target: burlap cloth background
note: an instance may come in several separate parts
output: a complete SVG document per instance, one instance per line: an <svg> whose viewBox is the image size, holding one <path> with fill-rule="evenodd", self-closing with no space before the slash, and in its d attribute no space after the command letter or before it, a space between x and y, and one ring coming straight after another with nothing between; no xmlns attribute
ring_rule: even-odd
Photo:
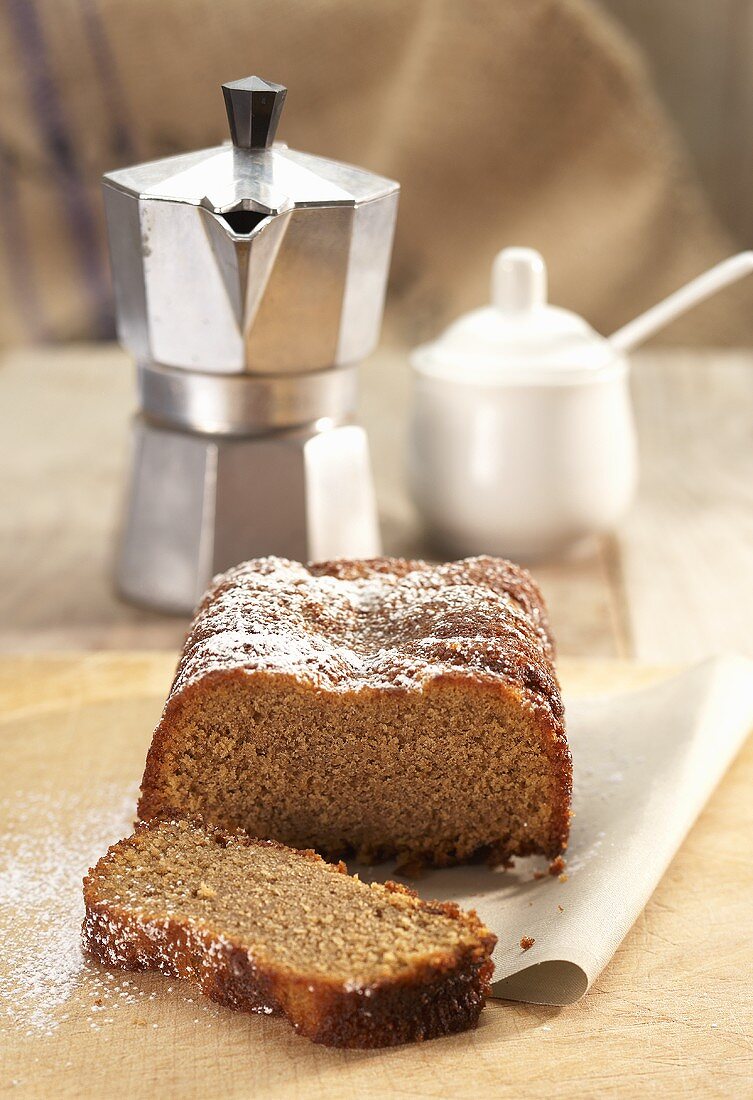
<svg viewBox="0 0 753 1100"><path fill-rule="evenodd" d="M733 249L696 188L636 52L592 1L558 0L5 0L0 13L0 342L110 335L113 328L98 178L105 169L219 142L227 136L219 82L256 72L290 87L279 136L293 146L371 167L402 182L403 190L387 324L391 336L410 343L429 335L459 311L486 300L490 261L498 247L513 243L537 246L549 259L553 300L584 313L606 333ZM674 326L665 339L713 343L745 342L753 336L753 283L739 286Z"/></svg>

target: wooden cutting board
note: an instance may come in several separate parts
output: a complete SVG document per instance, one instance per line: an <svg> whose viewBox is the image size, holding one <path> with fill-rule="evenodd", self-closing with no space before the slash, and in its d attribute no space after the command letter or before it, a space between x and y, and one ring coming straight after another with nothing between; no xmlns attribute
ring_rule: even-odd
<svg viewBox="0 0 753 1100"><path fill-rule="evenodd" d="M735 1096L753 1093L753 919L753 860L753 742L747 746L712 799L643 914L610 965L583 1001L565 1010L496 1002L488 1005L475 1032L411 1047L371 1052L331 1051L298 1038L283 1021L236 1014L204 1001L189 986L154 976L111 973L81 958L76 940L82 913L79 882L88 865L128 829L147 745L169 683L175 658L162 654L92 654L75 657L11 658L0 661L0 907L0 1087L19 1097L319 1097L348 1100L355 1096L436 1097ZM622 690L662 677L667 671L621 663L580 663L561 669L566 689L576 693Z"/></svg>

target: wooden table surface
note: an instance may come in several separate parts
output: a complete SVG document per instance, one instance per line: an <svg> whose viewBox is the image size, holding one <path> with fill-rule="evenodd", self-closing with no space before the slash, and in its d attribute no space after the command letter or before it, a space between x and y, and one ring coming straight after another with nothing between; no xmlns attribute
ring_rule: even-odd
<svg viewBox="0 0 753 1100"><path fill-rule="evenodd" d="M678 663L725 651L753 652L753 352L667 351L636 355L633 383L641 447L642 477L636 506L619 533L598 543L576 560L538 565L534 570L549 601L562 655L633 658L643 661ZM110 586L110 568L127 452L129 418L134 405L134 374L125 354L111 345L9 352L0 362L0 648L4 652L79 649L175 648L181 642L186 622L129 607L115 599ZM428 554L403 487L402 468L408 394L407 366L403 352L384 348L363 371L362 419L370 433L386 552L398 554Z"/></svg>
<svg viewBox="0 0 753 1100"><path fill-rule="evenodd" d="M140 1040L96 1030L80 1015L62 1032L63 1046L2 1040L0 1054L10 1055L0 1085L28 1095L200 1096L210 1091L227 1096L442 1096L577 1097L657 1095L753 1096L751 905L753 885L748 839L753 831L753 745L749 745L726 777L617 956L582 1003L565 1010L491 1004L477 1033L384 1054L331 1053L306 1045L275 1022L234 1018L198 1039L192 1009L159 993L128 1017ZM13 352L0 361L0 646L1 731L19 748L3 768L6 798L0 798L0 817L13 809L7 793L31 782L43 758L62 783L95 793L106 776L138 774L149 722L140 721L138 738L107 736L131 707L157 710L187 623L127 606L114 598L108 578L135 393L131 369L122 352L108 346ZM646 665L679 664L729 650L753 654L753 353L663 352L637 356L633 382L641 444L642 478L638 500L622 530L574 560L548 563L534 569L550 603L566 683L587 690L633 685L654 674ZM386 551L401 554L427 553L401 482L407 384L403 355L384 349L364 372L363 421L370 432ZM98 652L78 658L73 650L168 650L163 656Z"/></svg>
<svg viewBox="0 0 753 1100"><path fill-rule="evenodd" d="M749 838L753 830L753 738L730 769L615 957L580 1003L561 1009L496 1001L487 1005L477 1031L387 1051L332 1051L297 1037L283 1021L238 1014L207 1002L185 984L153 975L128 975L81 963L76 944L81 915L80 879L87 864L128 827L147 744L172 672L172 654L0 657L0 869L10 853L24 900L15 914L0 907L0 1087L16 1097L190 1100L223 1097L305 1100L351 1100L356 1097L578 1100L644 1097L747 1098L753 1091L753 1009L750 904L753 891ZM563 685L572 694L627 690L655 680L662 672L649 666L609 661L561 662Z"/></svg>

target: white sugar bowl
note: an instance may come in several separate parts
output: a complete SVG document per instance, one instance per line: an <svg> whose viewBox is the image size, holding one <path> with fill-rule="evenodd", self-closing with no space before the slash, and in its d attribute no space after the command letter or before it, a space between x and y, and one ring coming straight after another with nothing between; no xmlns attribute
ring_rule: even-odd
<svg viewBox="0 0 753 1100"><path fill-rule="evenodd" d="M507 248L495 258L492 281L492 304L463 316L434 342L420 347L411 355L414 386L413 413L409 444L409 478L412 497L431 538L450 557L486 553L530 561L569 552L589 536L613 529L629 508L637 483L637 449L626 358L576 314L547 304L547 271L541 254L526 248Z"/></svg>

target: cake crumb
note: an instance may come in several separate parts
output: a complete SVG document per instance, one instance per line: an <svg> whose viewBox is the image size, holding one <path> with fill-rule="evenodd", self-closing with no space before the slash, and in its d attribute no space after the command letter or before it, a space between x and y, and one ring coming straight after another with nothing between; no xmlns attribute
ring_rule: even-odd
<svg viewBox="0 0 753 1100"><path fill-rule="evenodd" d="M216 891L211 887L202 881L196 890L196 897L204 899L212 899L216 898Z"/></svg>
<svg viewBox="0 0 753 1100"><path fill-rule="evenodd" d="M531 937L527 936L523 936L520 941L520 946L523 951L527 951L535 944L535 939Z"/></svg>
<svg viewBox="0 0 753 1100"><path fill-rule="evenodd" d="M533 880L540 880L546 877L546 872L539 870L533 872Z"/></svg>
<svg viewBox="0 0 753 1100"><path fill-rule="evenodd" d="M570 877L565 873L561 873L558 877L559 882L564 883L568 881L568 877Z"/></svg>
<svg viewBox="0 0 753 1100"><path fill-rule="evenodd" d="M561 875L566 866L566 862L562 856L558 856L549 864L549 874L554 877Z"/></svg>
<svg viewBox="0 0 753 1100"><path fill-rule="evenodd" d="M564 908L562 905L558 905L558 908L559 912L564 912Z"/></svg>

